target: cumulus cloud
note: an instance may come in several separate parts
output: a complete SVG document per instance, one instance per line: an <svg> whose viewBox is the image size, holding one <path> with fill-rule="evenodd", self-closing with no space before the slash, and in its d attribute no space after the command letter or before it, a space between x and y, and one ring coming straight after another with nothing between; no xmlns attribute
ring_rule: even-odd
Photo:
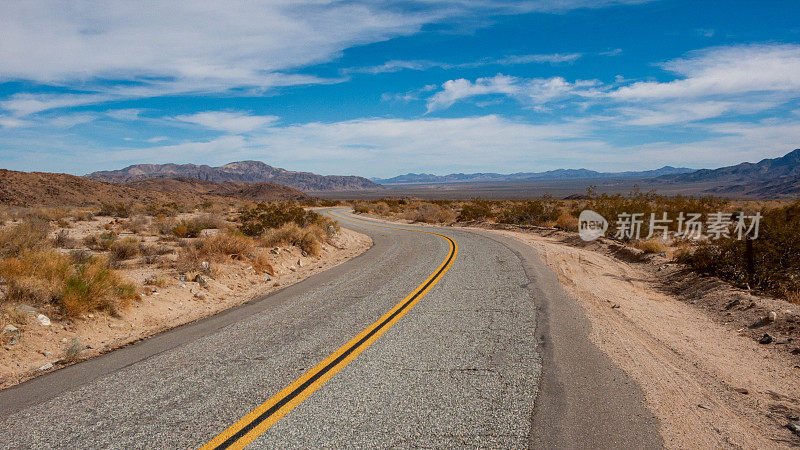
<svg viewBox="0 0 800 450"><path fill-rule="evenodd" d="M187 115L176 116L174 119L179 121L196 124L213 130L231 133L244 133L269 126L279 119L277 116L266 116L252 115L242 112L231 112L210 111Z"/></svg>

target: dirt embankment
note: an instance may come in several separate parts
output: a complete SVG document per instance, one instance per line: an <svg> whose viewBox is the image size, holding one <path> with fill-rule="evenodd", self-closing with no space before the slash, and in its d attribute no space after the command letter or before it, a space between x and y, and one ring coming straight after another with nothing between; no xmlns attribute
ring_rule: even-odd
<svg viewBox="0 0 800 450"><path fill-rule="evenodd" d="M585 244L571 234L553 231L527 232L497 231L520 240L535 248L543 261L555 272L568 293L578 299L592 325L590 337L597 346L643 387L648 406L659 419L664 440L668 448L775 448L800 445L800 439L785 426L800 415L800 306L778 300L751 295L712 278L701 278L657 256L648 256L609 242ZM769 344L758 343L765 332L775 339ZM773 311L776 320L761 320Z"/></svg>
<svg viewBox="0 0 800 450"><path fill-rule="evenodd" d="M210 263L209 275L201 278L183 277L173 274L167 275L162 267L154 265L133 265L119 269L121 274L141 287L141 300L121 309L116 316L97 311L73 319L48 317L46 322L36 316L48 310L38 310L26 305L13 306L16 332L3 334L4 343L0 350L0 388L5 388L25 380L76 361L87 359L186 323L200 319L295 283L341 263L367 250L373 243L368 236L343 228L330 244L323 244L319 256L306 255L300 248L286 245L274 247L270 250L270 263L274 269L274 275L259 273L245 262ZM97 223L91 222L82 226L97 228ZM78 224L72 229L73 235L78 235ZM158 279L154 285L145 282Z"/></svg>

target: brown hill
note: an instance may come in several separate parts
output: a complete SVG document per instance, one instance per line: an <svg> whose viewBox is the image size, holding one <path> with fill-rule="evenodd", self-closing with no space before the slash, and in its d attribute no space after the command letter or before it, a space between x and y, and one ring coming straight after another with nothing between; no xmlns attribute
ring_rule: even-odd
<svg viewBox="0 0 800 450"><path fill-rule="evenodd" d="M219 183L190 179L150 179L124 185L101 182L67 174L34 172L29 173L0 169L0 205L15 206L86 206L104 204L170 202L193 204L208 201L229 201L244 200L255 201L302 200L310 197L292 188L271 183Z"/></svg>
<svg viewBox="0 0 800 450"><path fill-rule="evenodd" d="M190 178L151 178L127 183L125 186L143 190L174 193L180 195L200 195L224 197L229 197L237 199L255 201L303 200L311 198L299 190L273 183L256 183L228 182L218 183Z"/></svg>
<svg viewBox="0 0 800 450"><path fill-rule="evenodd" d="M291 187L303 191L332 191L374 189L380 186L365 178L354 176L325 176L307 172L296 172L270 166L262 162L256 161L242 161L230 163L219 167L213 167L206 165L182 164L163 164L159 165L149 164L133 165L119 170L94 172L85 176L90 179L114 183L125 183L152 178L191 178L219 183L226 182L235 182L254 183L269 182Z"/></svg>
<svg viewBox="0 0 800 450"><path fill-rule="evenodd" d="M168 195L157 192L139 190L123 186L90 180L80 177L66 174L34 172L29 173L0 169L0 205L20 206L85 206L106 203L151 202L163 202L172 201Z"/></svg>

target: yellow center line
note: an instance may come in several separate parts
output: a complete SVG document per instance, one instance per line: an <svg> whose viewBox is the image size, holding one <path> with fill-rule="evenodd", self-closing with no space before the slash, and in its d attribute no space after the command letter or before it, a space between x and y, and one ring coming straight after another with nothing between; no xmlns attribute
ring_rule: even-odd
<svg viewBox="0 0 800 450"><path fill-rule="evenodd" d="M332 214L328 209L327 214L338 219L369 226L402 230L434 235L445 239L450 245L448 256L431 275L410 294L398 303L379 319L307 372L204 445L201 449L244 448L317 390L373 343L411 309L444 275L452 265L458 252L457 243L450 237L437 233L406 228L387 226L353 220Z"/></svg>

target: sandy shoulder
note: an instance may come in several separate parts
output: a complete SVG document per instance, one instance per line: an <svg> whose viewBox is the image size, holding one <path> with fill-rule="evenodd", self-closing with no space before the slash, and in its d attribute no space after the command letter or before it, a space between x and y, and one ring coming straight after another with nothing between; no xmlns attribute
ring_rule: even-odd
<svg viewBox="0 0 800 450"><path fill-rule="evenodd" d="M739 333L711 318L706 311L664 292L657 269L629 263L593 250L573 247L534 233L495 230L495 232L517 239L535 248L543 262L555 272L568 293L578 299L591 323L590 339L619 366L642 386L649 407L660 420L662 437L669 448L777 448L800 443L797 437L784 427L790 417L800 413L800 367L798 362L775 348L761 345L744 332Z"/></svg>
<svg viewBox="0 0 800 450"><path fill-rule="evenodd" d="M32 313L25 318L18 341L10 345L4 345L0 351L0 388L5 388L67 364L63 359L67 349L76 339L84 349L80 354L79 360L87 359L175 327L206 317L293 284L344 262L362 253L372 246L372 240L366 235L342 228L331 245L325 244L319 257L303 256L300 249L286 246L273 249L272 264L275 269L275 276L260 274L244 263L214 264L212 277L208 277L206 287L192 281L183 281L176 277L168 277L163 287L147 286L141 300L122 309L118 317L96 312L73 320L53 320L50 325L42 325ZM158 269L148 267L122 271L124 276L140 284L148 277L161 273Z"/></svg>

